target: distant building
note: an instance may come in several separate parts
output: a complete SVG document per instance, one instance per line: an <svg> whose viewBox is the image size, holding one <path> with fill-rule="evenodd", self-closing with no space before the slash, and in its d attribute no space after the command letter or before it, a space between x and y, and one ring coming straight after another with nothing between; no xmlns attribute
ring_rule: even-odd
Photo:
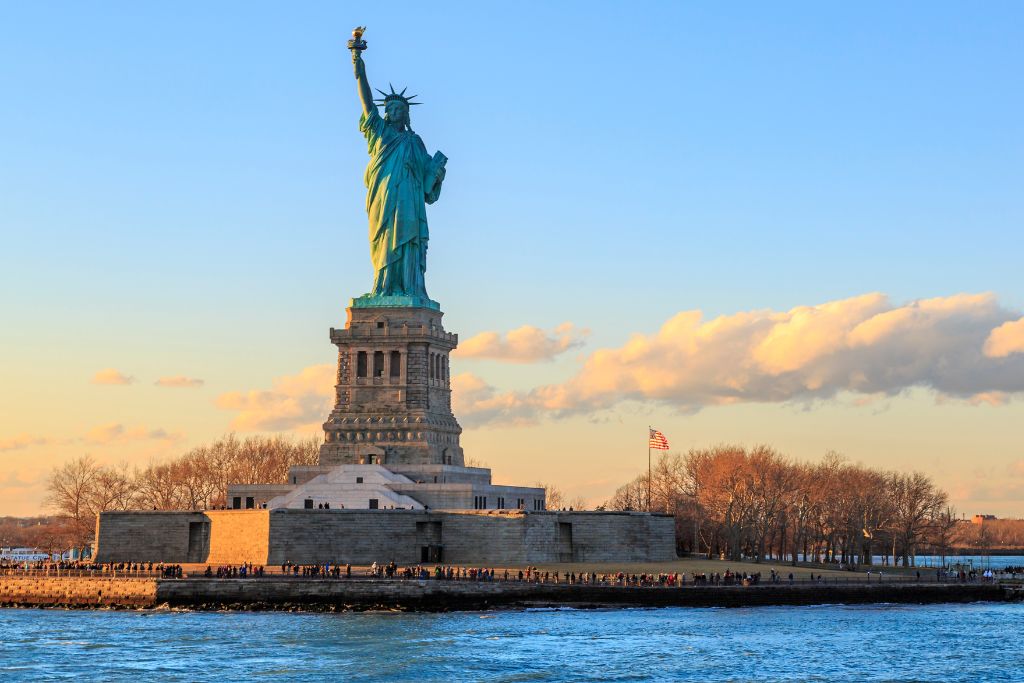
<svg viewBox="0 0 1024 683"><path fill-rule="evenodd" d="M24 562L36 562L50 559L50 555L36 548L20 547L5 547L0 549L0 561L13 562L19 563Z"/></svg>

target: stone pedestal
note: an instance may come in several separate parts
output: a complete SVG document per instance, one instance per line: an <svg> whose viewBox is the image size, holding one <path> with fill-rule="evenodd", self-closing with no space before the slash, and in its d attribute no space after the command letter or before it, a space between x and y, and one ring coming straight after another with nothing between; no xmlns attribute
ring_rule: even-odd
<svg viewBox="0 0 1024 683"><path fill-rule="evenodd" d="M464 456L459 441L461 429L451 410L449 353L457 347L458 335L443 331L440 308L408 304L395 297L380 297L380 301L371 301L369 297L359 297L348 309L348 320L345 329L331 329L330 338L339 349L335 407L324 424L325 441L320 454L320 465L325 466L344 464L419 465L435 464L464 466Z"/></svg>

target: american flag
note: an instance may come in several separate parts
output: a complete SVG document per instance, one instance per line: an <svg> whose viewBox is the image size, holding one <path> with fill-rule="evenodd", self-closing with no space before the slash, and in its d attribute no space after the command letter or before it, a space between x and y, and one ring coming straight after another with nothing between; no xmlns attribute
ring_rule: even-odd
<svg viewBox="0 0 1024 683"><path fill-rule="evenodd" d="M661 432L650 428L649 433L649 448L659 450L669 450L669 445L667 439Z"/></svg>

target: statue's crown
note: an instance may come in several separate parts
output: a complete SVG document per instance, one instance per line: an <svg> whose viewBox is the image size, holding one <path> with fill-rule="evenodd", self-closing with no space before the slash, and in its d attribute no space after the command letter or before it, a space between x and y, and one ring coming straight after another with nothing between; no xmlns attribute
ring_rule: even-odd
<svg viewBox="0 0 1024 683"><path fill-rule="evenodd" d="M395 92L393 87L389 82L390 93L385 93L384 91L377 89L380 94L383 95L383 99L377 99L373 101L380 106L386 105L388 102L398 100L403 102L408 106L414 106L422 103L410 101L418 95L406 96L405 95L407 88L403 88L402 92Z"/></svg>

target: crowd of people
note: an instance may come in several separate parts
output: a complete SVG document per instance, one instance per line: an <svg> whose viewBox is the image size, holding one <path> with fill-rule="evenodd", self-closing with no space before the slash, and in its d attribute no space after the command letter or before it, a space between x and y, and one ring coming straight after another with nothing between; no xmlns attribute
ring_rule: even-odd
<svg viewBox="0 0 1024 683"><path fill-rule="evenodd" d="M226 566L221 566L214 570L211 565L208 565L202 575L207 578L257 578L265 576L265 569L263 566L247 563L237 566L230 565Z"/></svg>
<svg viewBox="0 0 1024 683"><path fill-rule="evenodd" d="M184 578L183 566L161 563L96 563L88 561L58 561L12 562L0 561L0 571L7 573L21 573L51 575L72 575L149 576L165 578Z"/></svg>
<svg viewBox="0 0 1024 683"><path fill-rule="evenodd" d="M786 576L772 568L764 578L761 572L737 572L727 569L723 572L691 572L634 573L620 572L608 573L542 570L533 566L509 569L448 565L413 565L401 566L393 561L386 563L374 563L361 571L354 572L351 564L332 563L310 564L283 563L277 576L300 579L350 579L354 576L359 579L464 581L491 582L495 581L546 584L646 587L720 586L744 586L759 585L766 581L774 584L786 582L793 584L796 580L792 571ZM257 578L267 576L265 567L247 564L238 566L207 567L203 575L209 578ZM824 582L824 576L811 574L810 581Z"/></svg>
<svg viewBox="0 0 1024 683"><path fill-rule="evenodd" d="M153 577L180 579L187 576L223 579L240 578L261 578L271 575L300 579L342 579L363 578L397 580L427 580L491 582L495 581L546 584L646 587L725 586L754 586L763 584L830 583L835 580L820 573L796 577L792 571L785 573L772 568L767 572L735 572L728 568L723 572L608 573L542 570L533 566L522 568L503 568L444 565L399 565L395 562L377 563L354 571L350 563L301 564L286 562L280 565L280 572L252 563L219 566L207 565L204 571L187 571L181 564L152 563L111 563L101 564L79 561L44 561L15 563L0 560L0 572L54 575L93 575ZM1024 566L1010 566L999 569L978 569L968 566L935 569L935 581L968 583L1020 578L1024 573ZM866 581L905 580L930 580L918 570L911 574L867 569Z"/></svg>

